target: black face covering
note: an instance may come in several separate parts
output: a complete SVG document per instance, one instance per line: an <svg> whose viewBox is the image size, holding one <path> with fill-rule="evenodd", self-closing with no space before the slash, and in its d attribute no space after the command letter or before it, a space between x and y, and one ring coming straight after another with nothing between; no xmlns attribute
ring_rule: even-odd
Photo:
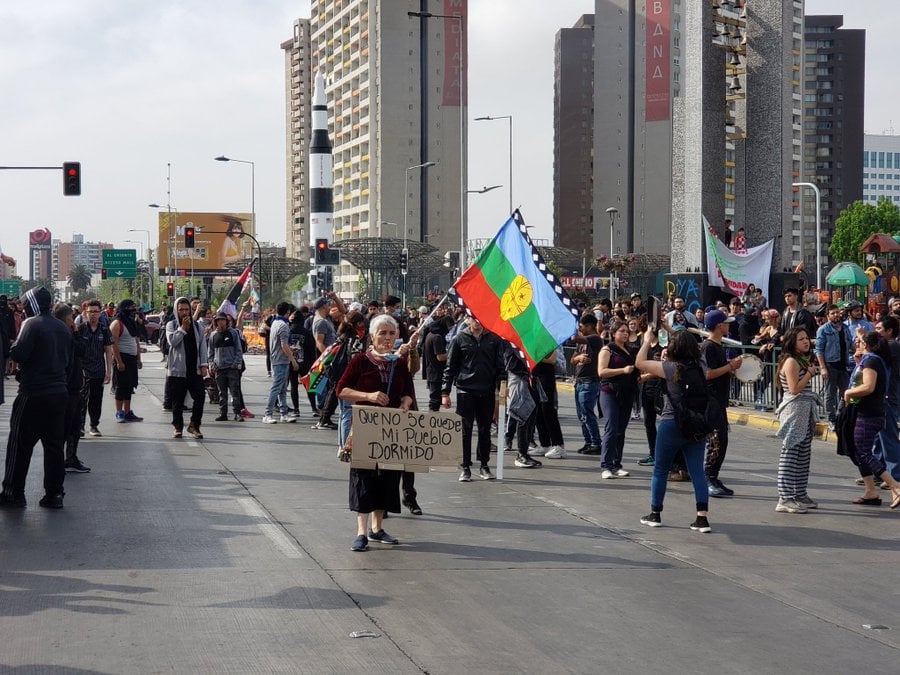
<svg viewBox="0 0 900 675"><path fill-rule="evenodd" d="M135 336L138 331L135 320L137 309L133 302L126 301L122 301L118 307L115 318L122 322L128 331L130 335Z"/></svg>

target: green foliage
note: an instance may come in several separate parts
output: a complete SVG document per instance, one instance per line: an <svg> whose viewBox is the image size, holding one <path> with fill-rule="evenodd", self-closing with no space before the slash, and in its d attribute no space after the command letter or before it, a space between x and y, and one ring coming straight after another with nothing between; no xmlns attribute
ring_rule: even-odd
<svg viewBox="0 0 900 675"><path fill-rule="evenodd" d="M91 280L91 272L85 265L75 265L70 271L68 277L68 281L73 290L77 292L85 290L90 286Z"/></svg>
<svg viewBox="0 0 900 675"><path fill-rule="evenodd" d="M852 262L863 264L864 254L859 251L860 246L873 234L882 233L892 235L900 232L900 210L888 198L881 198L875 206L858 200L842 211L835 223L835 233L827 251L835 262Z"/></svg>

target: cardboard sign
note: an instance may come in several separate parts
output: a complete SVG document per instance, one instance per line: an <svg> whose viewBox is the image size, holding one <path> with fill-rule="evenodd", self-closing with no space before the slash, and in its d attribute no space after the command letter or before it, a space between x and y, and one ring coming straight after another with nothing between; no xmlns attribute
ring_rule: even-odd
<svg viewBox="0 0 900 675"><path fill-rule="evenodd" d="M425 472L433 468L455 468L460 464L462 455L462 421L458 414L447 412L410 411L373 406L353 405L352 410L352 444L351 467L371 469L377 466L384 469Z"/></svg>

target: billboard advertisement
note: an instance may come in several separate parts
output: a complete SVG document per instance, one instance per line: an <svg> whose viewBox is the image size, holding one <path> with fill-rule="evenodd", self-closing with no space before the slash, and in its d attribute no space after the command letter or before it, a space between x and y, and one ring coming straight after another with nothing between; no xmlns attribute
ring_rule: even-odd
<svg viewBox="0 0 900 675"><path fill-rule="evenodd" d="M252 213L227 213L215 212L209 213L165 211L159 213L159 245L157 261L160 275L174 275L181 271L189 273L212 275L233 273L234 266L253 256L254 249L253 240L239 235L246 233L255 236ZM185 229L189 227L194 227L194 248L186 248L185 243Z"/></svg>
<svg viewBox="0 0 900 675"><path fill-rule="evenodd" d="M646 84L645 102L646 122L670 120L671 55L670 42L671 0L654 0L647 3L646 32L645 38Z"/></svg>

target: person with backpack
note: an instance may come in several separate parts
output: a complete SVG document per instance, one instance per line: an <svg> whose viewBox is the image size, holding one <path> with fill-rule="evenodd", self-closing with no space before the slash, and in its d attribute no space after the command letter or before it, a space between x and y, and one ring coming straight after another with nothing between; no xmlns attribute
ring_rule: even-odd
<svg viewBox="0 0 900 675"><path fill-rule="evenodd" d="M240 383L243 364L243 355L246 350L246 343L238 330L229 326L229 314L219 311L214 320L215 329L208 338L209 349L211 356L210 361L215 372L215 380L219 394L218 398L219 414L215 421L228 421L228 404L229 392L231 393L234 421L243 422L244 420L240 413L242 406Z"/></svg>
<svg viewBox="0 0 900 675"><path fill-rule="evenodd" d="M729 325L734 321L734 317L726 315L719 310L712 310L705 315L704 325L710 336L700 344L701 360L705 370L709 392L718 404L716 408L716 416L712 421L714 429L707 439L705 470L709 496L716 497L732 496L734 492L723 484L718 477L727 452L729 427L727 417L727 408L729 401L731 375L740 367L742 360L739 356L729 360L722 344L722 338L728 335Z"/></svg>
<svg viewBox="0 0 900 675"><path fill-rule="evenodd" d="M671 335L667 350L667 360L662 362L652 360L649 356L653 331L647 330L636 359L636 365L639 370L664 380L665 401L657 432L650 499L651 512L639 520L643 524L654 528L662 525L661 517L669 472L675 453L679 450L683 452L694 489L696 506L696 518L690 526L692 530L704 533L712 531L708 519L708 490L703 470L704 460L704 440L711 429L705 419L712 400L708 393L704 368L700 362L699 346L694 336L686 331L679 331Z"/></svg>

